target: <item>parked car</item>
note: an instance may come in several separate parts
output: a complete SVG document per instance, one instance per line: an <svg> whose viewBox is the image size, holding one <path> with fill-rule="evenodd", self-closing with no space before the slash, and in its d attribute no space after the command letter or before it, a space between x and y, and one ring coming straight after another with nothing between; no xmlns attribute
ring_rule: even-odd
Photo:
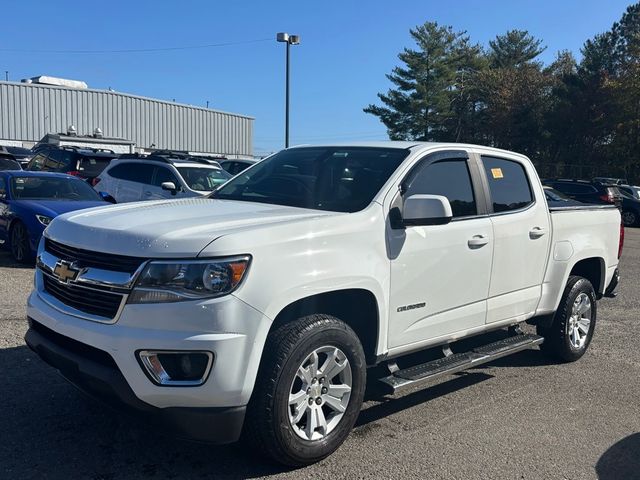
<svg viewBox="0 0 640 480"><path fill-rule="evenodd" d="M583 203L604 204L614 204L618 206L622 203L622 195L617 186L595 182L591 182L582 180L562 179L545 179L542 184L549 186L573 199Z"/></svg>
<svg viewBox="0 0 640 480"><path fill-rule="evenodd" d="M543 190L548 204L551 207L576 206L580 206L584 205L583 203L578 201L571 198L559 191L551 187L547 186L543 186Z"/></svg>
<svg viewBox="0 0 640 480"><path fill-rule="evenodd" d="M548 353L565 362L577 361L586 351L594 333L598 298L613 294L622 246L620 211L612 205L589 205L549 208L533 164L525 156L492 148L444 143L376 142L336 146L295 147L279 152L226 183L206 198L148 202L136 208L121 204L85 215L71 213L56 218L46 230L27 310L30 326L25 339L30 348L84 391L159 419L182 435L204 441L233 442L244 432L253 449L287 465L305 465L326 458L344 442L358 417L368 378L390 393L539 345ZM518 327L526 321L537 325L537 334L525 333ZM412 353L431 349L433 362ZM473 336L475 345L455 343Z"/></svg>
<svg viewBox="0 0 640 480"><path fill-rule="evenodd" d="M621 207L623 224L628 227L640 226L640 199L639 199L631 194L626 190L618 187L621 192L622 198Z"/></svg>
<svg viewBox="0 0 640 480"><path fill-rule="evenodd" d="M65 146L41 145L29 163L26 170L33 171L59 172L78 177L91 182L107 167L112 160L118 157L114 152L97 149L93 149Z"/></svg>
<svg viewBox="0 0 640 480"><path fill-rule="evenodd" d="M628 180L623 178L607 177L595 177L592 181L596 183L606 184L619 185L624 185L628 184Z"/></svg>
<svg viewBox="0 0 640 480"><path fill-rule="evenodd" d="M22 168L26 168L29 162L33 155L33 152L29 149L21 147L13 146L0 146L0 156L6 158L10 158L16 161L20 164Z"/></svg>
<svg viewBox="0 0 640 480"><path fill-rule="evenodd" d="M0 153L0 171L9 170L22 170L22 168L19 162L11 158L3 157Z"/></svg>
<svg viewBox="0 0 640 480"><path fill-rule="evenodd" d="M17 262L27 262L33 260L43 231L56 215L68 212L107 204L86 182L68 175L61 174L19 171L0 171L0 242L3 246L8 247Z"/></svg>
<svg viewBox="0 0 640 480"><path fill-rule="evenodd" d="M627 195L633 198L638 199L640 200L640 187L633 186L629 185L617 185L617 187L622 193Z"/></svg>
<svg viewBox="0 0 640 480"><path fill-rule="evenodd" d="M157 155L144 156L136 155L124 155L120 159L112 161L107 169L99 175L94 183L94 188L99 191L107 193L119 203L170 198L200 197L208 194L220 185L226 182L232 176L218 166L212 165L206 160L195 158L175 158L171 156Z"/></svg>
<svg viewBox="0 0 640 480"><path fill-rule="evenodd" d="M222 168L228 172L233 176L243 171L258 162L258 160L250 159L229 159L220 161Z"/></svg>

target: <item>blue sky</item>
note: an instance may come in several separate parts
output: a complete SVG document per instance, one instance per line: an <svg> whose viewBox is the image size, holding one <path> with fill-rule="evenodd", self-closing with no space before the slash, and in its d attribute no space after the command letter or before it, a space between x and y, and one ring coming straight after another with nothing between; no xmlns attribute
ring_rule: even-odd
<svg viewBox="0 0 640 480"><path fill-rule="evenodd" d="M389 88L385 75L398 63L397 54L404 46L412 46L409 29L428 20L466 30L473 40L482 44L512 28L527 29L548 47L541 60L551 62L558 50L567 49L577 53L586 39L609 28L622 14L631 0L539 0L534 2L513 0L403 1L275 1L131 1L112 0L107 2L26 0L3 2L3 22L0 31L0 76L8 69L11 81L42 74L85 80L91 88L103 88L186 103L213 108L255 116L255 149L258 153L276 150L283 146L284 105L284 45L275 42L275 32L284 31L301 34L302 44L292 49L291 144L386 138L385 129L375 117L363 113L361 108L377 100L376 94ZM5 50L107 50L157 48L255 40L269 40L224 47L162 52L90 54L28 53Z"/></svg>

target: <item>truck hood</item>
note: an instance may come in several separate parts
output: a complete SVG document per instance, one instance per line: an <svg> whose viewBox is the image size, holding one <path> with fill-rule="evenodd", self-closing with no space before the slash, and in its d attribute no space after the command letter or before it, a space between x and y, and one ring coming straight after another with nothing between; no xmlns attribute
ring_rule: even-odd
<svg viewBox="0 0 640 480"><path fill-rule="evenodd" d="M329 215L331 213L277 205L203 198L190 198L181 200L165 200L115 205L73 212L58 216L47 228L45 236L60 243L88 250L147 258L193 258L210 243L221 236L247 229L258 230L272 225Z"/></svg>

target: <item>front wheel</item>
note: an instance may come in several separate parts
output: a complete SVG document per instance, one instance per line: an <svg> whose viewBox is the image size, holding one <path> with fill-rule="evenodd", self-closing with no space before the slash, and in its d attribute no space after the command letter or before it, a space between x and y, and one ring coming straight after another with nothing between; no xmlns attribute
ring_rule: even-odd
<svg viewBox="0 0 640 480"><path fill-rule="evenodd" d="M358 416L362 403L366 380L366 369L364 353L358 337L348 325L334 317L327 315L310 315L278 328L269 335L265 346L263 359L245 421L245 437L254 446L276 462L291 466L303 466L319 461L331 454L342 444L349 434Z"/></svg>
<svg viewBox="0 0 640 480"><path fill-rule="evenodd" d="M537 332L546 339L540 348L563 361L570 362L576 361L584 355L591 341L595 330L597 311L596 296L592 284L585 278L578 276L570 276L562 296L560 305L554 316L553 323L549 327L537 326Z"/></svg>
<svg viewBox="0 0 640 480"><path fill-rule="evenodd" d="M28 236L28 232L24 224L17 220L12 227L10 233L10 244L11 252L16 262L21 263L26 263L30 261L32 256Z"/></svg>

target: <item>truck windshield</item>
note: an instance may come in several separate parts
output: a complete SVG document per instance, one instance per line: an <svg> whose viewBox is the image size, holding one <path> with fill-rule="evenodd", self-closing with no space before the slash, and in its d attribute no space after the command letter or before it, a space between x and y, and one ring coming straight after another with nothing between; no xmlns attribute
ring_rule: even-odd
<svg viewBox="0 0 640 480"><path fill-rule="evenodd" d="M361 210L370 204L377 192L408 155L410 151L403 149L359 147L302 147L282 151L244 171L211 194L209 198L226 199L267 203L322 210L342 212L353 212Z"/></svg>

